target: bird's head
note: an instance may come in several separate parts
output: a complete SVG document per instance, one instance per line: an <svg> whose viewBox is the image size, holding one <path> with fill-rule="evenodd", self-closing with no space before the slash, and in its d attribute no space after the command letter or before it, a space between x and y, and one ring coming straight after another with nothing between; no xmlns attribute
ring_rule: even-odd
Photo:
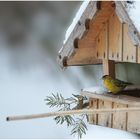
<svg viewBox="0 0 140 140"><path fill-rule="evenodd" d="M103 77L102 75L102 80L104 80L110 76L108 75L104 75Z"/></svg>

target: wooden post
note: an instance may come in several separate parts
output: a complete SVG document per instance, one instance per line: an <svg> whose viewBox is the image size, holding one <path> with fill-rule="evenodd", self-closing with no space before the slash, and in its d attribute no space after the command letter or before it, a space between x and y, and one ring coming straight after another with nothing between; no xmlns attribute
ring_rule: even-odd
<svg viewBox="0 0 140 140"><path fill-rule="evenodd" d="M109 75L114 78L115 78L115 62L112 60L104 59L103 62L103 74L105 75ZM108 114L108 116L106 116L107 119L112 121L111 122L110 124L114 123L112 122L113 118L113 113L112 114ZM111 108L111 106L110 105L111 109L113 107L113 103ZM105 116L106 115L103 116L104 118ZM111 121L109 121L109 122L110 122ZM111 127L112 127L112 126L111 125Z"/></svg>
<svg viewBox="0 0 140 140"><path fill-rule="evenodd" d="M115 62L112 60L104 59L103 62L103 75L110 75L111 77L115 78Z"/></svg>

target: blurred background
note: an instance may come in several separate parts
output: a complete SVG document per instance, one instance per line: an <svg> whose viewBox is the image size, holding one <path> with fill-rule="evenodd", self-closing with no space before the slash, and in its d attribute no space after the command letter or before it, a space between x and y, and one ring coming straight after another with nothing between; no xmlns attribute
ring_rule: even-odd
<svg viewBox="0 0 140 140"><path fill-rule="evenodd" d="M102 67L101 65L77 67L70 67L63 71L57 63L56 59L58 52L62 45L65 35L66 30L71 23L76 13L82 2L71 1L61 2L50 1L36 2L23 2L18 1L14 2L0 2L0 3L0 138L73 138L69 135L70 131L64 126L56 125L52 118L12 122L6 122L5 118L10 115L32 114L39 113L44 113L52 110L45 105L44 99L52 93L60 93L66 97L70 97L72 93L74 94L79 93L81 89L97 85L101 85ZM117 64L116 68L117 76L119 79L135 83L140 83L140 79L138 75L140 74L140 66L135 64ZM92 137L99 138L110 137L110 129L101 127L90 126L90 130L87 135L90 139ZM138 136L117 130L115 130L115 133L112 133L112 137L117 138L135 138ZM92 130L96 133L94 134L90 131ZM106 135L104 133L106 129Z"/></svg>

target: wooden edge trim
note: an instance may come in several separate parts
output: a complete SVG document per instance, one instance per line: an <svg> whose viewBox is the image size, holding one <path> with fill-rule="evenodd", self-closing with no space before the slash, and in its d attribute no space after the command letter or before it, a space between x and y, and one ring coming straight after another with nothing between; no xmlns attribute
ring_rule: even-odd
<svg viewBox="0 0 140 140"><path fill-rule="evenodd" d="M65 67L69 66L67 64L67 60L68 60L67 56L65 56L62 61L63 62L63 66Z"/></svg>

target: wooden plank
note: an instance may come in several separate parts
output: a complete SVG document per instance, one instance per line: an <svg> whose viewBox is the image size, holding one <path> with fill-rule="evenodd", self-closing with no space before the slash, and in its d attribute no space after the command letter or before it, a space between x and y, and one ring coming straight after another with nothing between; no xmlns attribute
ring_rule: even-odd
<svg viewBox="0 0 140 140"><path fill-rule="evenodd" d="M122 25L117 16L115 13L113 13L109 20L109 59L111 60L122 61Z"/></svg>
<svg viewBox="0 0 140 140"><path fill-rule="evenodd" d="M111 127L111 122L112 118L111 120L112 115L109 113L105 113L107 114L98 114L98 125ZM98 108L100 109L102 109L109 108L107 109L112 108L112 102L108 101L99 100L99 103Z"/></svg>
<svg viewBox="0 0 140 140"><path fill-rule="evenodd" d="M73 65L77 65L92 64L96 64L96 63L98 64L102 62L102 61L96 58L95 49L94 47L89 47L85 48L86 47L82 48L75 49L75 51L72 55L67 61L67 64L68 66Z"/></svg>
<svg viewBox="0 0 140 140"><path fill-rule="evenodd" d="M98 59L93 59L95 58L91 59L93 58L87 58L83 59L81 62L81 60L77 60L75 61L74 59L70 59L67 61L67 65L65 66L82 66L85 65L83 66L88 65L94 65L92 64L97 65L98 65L102 63L102 60ZM88 62L88 63L87 64L87 62Z"/></svg>
<svg viewBox="0 0 140 140"><path fill-rule="evenodd" d="M97 38L96 41L96 55L98 59L107 59L108 57L108 22L106 22L103 28L100 32L100 33Z"/></svg>
<svg viewBox="0 0 140 140"><path fill-rule="evenodd" d="M79 43L79 46L82 47L91 47L95 45L95 40L103 26L110 16L111 12L112 14L114 10L113 6L111 7L112 3L111 5L112 2L100 2L102 3L100 9L97 5L98 2L92 2L91 0L87 6L80 19L75 26L67 41L64 44L62 48L59 52L58 58L57 59L59 64L63 67L63 58L66 57L69 59L74 52L73 41L74 43L75 38L77 38L81 39ZM131 40L134 45L138 45L140 42L140 36L133 24L128 15L124 9L122 2L116 1L115 3L116 7L115 10L114 15L117 15L115 19L116 22L114 23L113 24L114 20L112 16L109 21L111 24L109 30L109 32L110 36L114 39L110 39L109 43L111 47L111 51L109 54L109 59L114 60L121 61L122 59L122 50L120 47L116 47L122 45L122 42L120 42L119 38L121 38L121 28L122 24L120 23L126 23L129 25L129 29L128 33ZM90 25L86 27L86 20L88 19L92 21L88 23ZM118 15L119 19L117 17Z"/></svg>
<svg viewBox="0 0 140 140"><path fill-rule="evenodd" d="M128 35L128 25L127 24L123 24L123 61L126 62L136 62L136 46L134 46L132 42L130 37Z"/></svg>
<svg viewBox="0 0 140 140"><path fill-rule="evenodd" d="M127 131L130 131L131 132L140 134L140 110L139 112L135 111L137 112L133 111L135 112L128 112L128 116L127 127ZM136 107L134 105L130 104L129 103L128 107Z"/></svg>
<svg viewBox="0 0 140 140"><path fill-rule="evenodd" d="M110 75L110 76L115 78L115 62L111 60L105 59L103 59L103 74L106 75Z"/></svg>
<svg viewBox="0 0 140 140"><path fill-rule="evenodd" d="M117 1L115 2L116 6L116 11L115 11L121 22L122 23L127 23L129 26L129 32L128 30L129 37L130 37L133 44L133 45L138 46L140 43L140 35L138 31L134 25L132 21L129 16L125 7L124 1Z"/></svg>
<svg viewBox="0 0 140 140"><path fill-rule="evenodd" d="M108 24L107 19L109 18L109 14L110 16L112 10L114 10L111 6L110 8L110 4L108 1L106 4L106 1L103 7L108 6L105 8L103 8L103 11L99 11L95 18L94 19L90 21L89 28L89 30L87 34L82 38L78 40L78 47L75 48L78 48L71 56L68 60L68 66L70 65L93 64L97 64L101 62L102 57L98 57L97 54L99 50L102 52L98 53L105 58L109 57L108 56ZM97 37L99 30L100 32L100 36L99 34L100 40L101 40L99 44L96 44L96 40L94 39ZM111 9L111 11L106 10L109 9L107 8ZM91 38L89 35L91 32ZM97 60L100 59L99 61ZM102 27L102 31L101 29ZM96 33L95 31L96 29Z"/></svg>
<svg viewBox="0 0 140 140"><path fill-rule="evenodd" d="M137 63L140 63L140 45L138 46L137 47Z"/></svg>
<svg viewBox="0 0 140 140"><path fill-rule="evenodd" d="M89 115L88 116L88 122L91 124L96 124L97 122L97 116L96 118L97 114L91 114ZM92 109L97 109L97 99L91 98L89 100L89 108Z"/></svg>
<svg viewBox="0 0 140 140"><path fill-rule="evenodd" d="M60 50L58 55L57 60L61 67L65 67L63 65L63 58L65 57L69 58L73 52L74 50L73 51L74 46L73 48L73 43L76 37L77 38L81 38L86 30L86 28L85 23L86 19L92 19L94 15L98 12L97 3L98 2L89 1L89 3L88 3L86 8L82 14L81 17L74 27L73 31L71 33L67 38L67 40L66 38L62 48Z"/></svg>
<svg viewBox="0 0 140 140"><path fill-rule="evenodd" d="M112 7L111 2L101 2L101 6L99 9L98 4L100 2L95 2L91 1L86 8L86 9L82 15L79 21L75 26L67 41L64 43L63 47L59 52L58 59L57 59L60 65L63 67L63 58L66 57L67 57L68 60L72 58L70 57L73 57L73 53L75 53L74 46L74 40L78 38L79 40L78 44L78 48L86 47L91 48L89 47L94 47L96 42L95 42L98 35L100 31L103 27L112 13L113 10L114 12L114 7ZM91 20L90 21L88 27L86 24L87 19ZM88 64L89 61L86 61L88 62L84 64ZM70 65L76 65L74 64L70 63L72 64ZM86 58L86 59L90 60L87 58ZM89 64L91 64L90 62Z"/></svg>
<svg viewBox="0 0 140 140"><path fill-rule="evenodd" d="M120 112L116 113L113 113L112 126L112 128L121 129L122 130L126 130L127 124L126 119L127 121L127 113L126 112L122 113L124 112ZM114 103L113 108L125 108L128 106L125 104Z"/></svg>
<svg viewBox="0 0 140 140"><path fill-rule="evenodd" d="M105 101L109 101L114 102L121 104L132 104L130 105L140 106L140 98L135 97L131 96L123 95L119 95L105 94L98 94L91 92L85 91L83 91L82 90L81 95L86 96L91 98L95 98L100 99Z"/></svg>
<svg viewBox="0 0 140 140"><path fill-rule="evenodd" d="M101 8L90 22L89 24L89 28L88 32L85 33L80 40L79 45L79 47L91 47L96 44L95 43L97 37L101 31L104 27L104 26L112 13L115 9L111 6L111 2L101 2Z"/></svg>

